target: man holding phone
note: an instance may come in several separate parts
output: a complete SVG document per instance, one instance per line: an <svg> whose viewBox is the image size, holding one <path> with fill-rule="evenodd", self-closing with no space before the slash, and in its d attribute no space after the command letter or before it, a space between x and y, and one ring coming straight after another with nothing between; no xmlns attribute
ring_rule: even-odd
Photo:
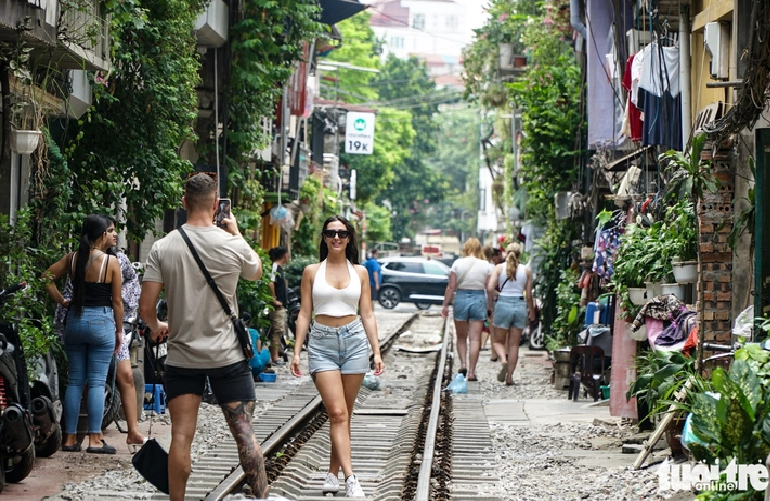
<svg viewBox="0 0 770 501"><path fill-rule="evenodd" d="M172 438L169 450L169 484L171 501L181 501L185 498L186 483L191 471L191 445L196 431L198 410L208 378L213 393L220 405L237 444L240 460L246 479L254 494L263 499L268 497L268 485L262 452L254 434L252 424L256 395L249 363L239 342L232 320L225 312L179 231L173 231L154 244L148 257L139 303L140 315L150 328L155 342L168 338L168 352L165 377L165 392L172 425ZM182 203L188 214L187 222L182 227L232 310L237 313L237 305L234 299L239 276L251 281L261 279L262 265L257 254L241 236L236 221L229 212L229 200L224 207L227 211L218 221L222 229L214 225L215 215L221 205L216 195L217 184L210 176L200 173L187 179ZM163 288L166 292L168 308L168 323L158 321L155 306Z"/></svg>
<svg viewBox="0 0 770 501"><path fill-rule="evenodd" d="M220 228L226 229L223 223L224 220L231 220L231 203L229 199L219 199L218 207L216 215L216 225Z"/></svg>

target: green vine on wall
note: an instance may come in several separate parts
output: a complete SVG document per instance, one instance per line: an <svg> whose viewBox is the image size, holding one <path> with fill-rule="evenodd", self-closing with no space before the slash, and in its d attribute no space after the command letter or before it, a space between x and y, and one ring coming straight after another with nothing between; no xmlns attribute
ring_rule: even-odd
<svg viewBox="0 0 770 501"><path fill-rule="evenodd" d="M197 99L196 88L200 66L195 48L194 22L208 1L204 0L108 0L104 6L111 16L112 60L114 67L110 74L94 74L94 106L69 130L71 142L67 149L73 174L74 192L69 204L70 211L80 216L110 207L121 213L125 199L125 213L115 214L127 217L128 238L142 241L148 231L154 231L157 220L163 217L164 210L178 207L184 175L193 168L189 162L180 158L178 148L186 140L194 139L193 123L197 115Z"/></svg>
<svg viewBox="0 0 770 501"><path fill-rule="evenodd" d="M266 145L270 137L263 134L261 119L274 119L276 103L281 96L283 85L290 77L294 63L303 58L303 45L321 35L324 29L317 21L318 7L313 0L289 0L285 2L276 2L272 0L244 0L244 18L232 26L230 30L232 57L230 84L228 91L229 119L227 126L228 164L231 169L237 168Z"/></svg>

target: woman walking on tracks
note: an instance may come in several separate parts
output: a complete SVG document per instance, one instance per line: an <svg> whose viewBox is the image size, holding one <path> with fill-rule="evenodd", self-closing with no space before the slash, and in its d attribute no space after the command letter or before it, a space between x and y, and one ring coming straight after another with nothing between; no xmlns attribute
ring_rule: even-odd
<svg viewBox="0 0 770 501"><path fill-rule="evenodd" d="M371 344L374 356L375 374L383 373L384 367L380 354L376 324L372 306L368 272L359 262L354 227L342 216L332 216L324 222L320 247L320 263L310 265L304 269L301 285L301 310L298 317L294 356L290 368L293 375L300 376L300 355L305 337L308 336L309 371L321 396L330 421L331 450L328 473L323 486L323 494L339 492L338 474L341 467L346 480L347 497L364 497L364 493L352 470L350 421L354 404L365 374L369 370L368 348ZM312 312L315 316L311 327Z"/></svg>
<svg viewBox="0 0 770 501"><path fill-rule="evenodd" d="M461 364L460 373L467 375L468 381L477 381L476 368L479 357L481 332L485 321L491 312L487 311L485 292L488 280L493 268L492 264L483 259L481 243L475 238L469 238L465 243L462 250L462 258L456 260L452 266L449 281L445 293L442 310L442 316L447 317L449 313L449 303L453 301L453 314L457 343L457 350Z"/></svg>

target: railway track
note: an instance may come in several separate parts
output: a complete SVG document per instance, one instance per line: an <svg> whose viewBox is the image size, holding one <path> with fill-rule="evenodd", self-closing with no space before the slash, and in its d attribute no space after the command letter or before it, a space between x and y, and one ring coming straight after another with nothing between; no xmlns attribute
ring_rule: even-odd
<svg viewBox="0 0 770 501"><path fill-rule="evenodd" d="M452 492L453 476L470 483L486 469L483 461L474 467L472 455L463 455L463 448L468 449L482 437L453 432L454 415L451 394L442 390L452 377L452 326L438 315L415 314L381 340L382 350L387 369L381 378L380 390L362 388L355 406L351 429L353 467L368 499L400 501L460 499ZM272 406L255 418L255 431L263 449L272 495L280 495L292 500L309 501L324 499L320 491L326 474L330 447L327 418L320 398L311 380L293 386L260 384L258 396L276 399ZM186 500L220 501L244 492L244 476L239 464L235 441L229 437L212 448L194 463L186 494ZM165 500L169 497L156 493L100 492L94 499L138 499ZM474 496L472 484L455 493L481 499L499 499ZM454 465L455 449L460 453L460 464ZM469 409L471 416L460 416L461 420L473 419L474 409ZM344 482L340 481L343 489L336 497L344 497Z"/></svg>
<svg viewBox="0 0 770 501"><path fill-rule="evenodd" d="M419 488L430 493L432 466L430 448L435 446L441 406L431 406L432 401L442 402L443 376L450 336L442 336L441 351L420 351L420 337L445 331L445 320L423 315L414 320L409 331L402 330L399 335L406 332L409 339L399 339L395 335L383 348L388 376L383 376L380 391L361 390L352 421L352 453L356 474L368 498L385 500L416 499ZM313 500L321 497L321 488L326 473L330 447L326 415L320 401L297 415L294 429L265 443L268 477L271 483L271 493L295 500ZM238 469L205 499L209 501L217 501L242 490L242 472ZM400 351L390 349L398 340ZM413 354L402 350L410 348L418 350Z"/></svg>

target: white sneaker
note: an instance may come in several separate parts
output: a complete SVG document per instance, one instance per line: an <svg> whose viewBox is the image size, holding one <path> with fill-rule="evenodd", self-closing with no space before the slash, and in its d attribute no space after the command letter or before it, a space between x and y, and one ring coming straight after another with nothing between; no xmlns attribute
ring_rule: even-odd
<svg viewBox="0 0 770 501"><path fill-rule="evenodd" d="M340 487L338 477L332 473L327 473L325 481L323 485L322 492L324 495L329 494L335 494L339 491Z"/></svg>
<svg viewBox="0 0 770 501"><path fill-rule="evenodd" d="M360 485L355 475L351 475L346 479L346 483L347 489L346 497L365 497L365 494Z"/></svg>

